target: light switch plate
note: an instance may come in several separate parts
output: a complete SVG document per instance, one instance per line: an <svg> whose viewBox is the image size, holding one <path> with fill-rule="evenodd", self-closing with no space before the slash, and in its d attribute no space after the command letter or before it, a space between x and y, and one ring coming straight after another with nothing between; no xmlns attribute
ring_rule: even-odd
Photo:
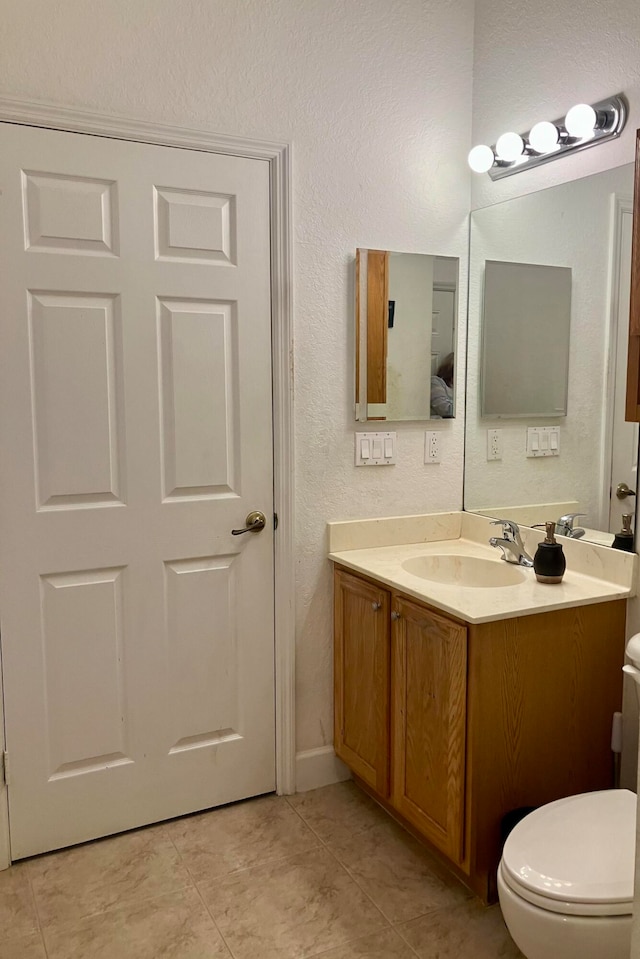
<svg viewBox="0 0 640 959"><path fill-rule="evenodd" d="M559 427L531 427L527 429L527 443L526 458L558 456L560 451L560 442Z"/></svg>
<svg viewBox="0 0 640 959"><path fill-rule="evenodd" d="M396 432L355 432L355 466L373 466L392 465L396 463Z"/></svg>

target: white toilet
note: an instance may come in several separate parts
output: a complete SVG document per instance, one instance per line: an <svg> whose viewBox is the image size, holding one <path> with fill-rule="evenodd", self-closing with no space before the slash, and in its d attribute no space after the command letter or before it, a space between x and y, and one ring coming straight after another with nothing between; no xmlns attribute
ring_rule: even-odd
<svg viewBox="0 0 640 959"><path fill-rule="evenodd" d="M513 829L506 841L498 871L498 893L503 916L513 940L527 959L628 959L630 954L635 856L636 795L624 788L578 795L552 802L532 812Z"/></svg>

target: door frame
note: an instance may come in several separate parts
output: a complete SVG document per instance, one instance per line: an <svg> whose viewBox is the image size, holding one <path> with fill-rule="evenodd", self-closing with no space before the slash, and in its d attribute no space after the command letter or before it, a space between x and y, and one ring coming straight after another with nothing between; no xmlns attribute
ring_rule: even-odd
<svg viewBox="0 0 640 959"><path fill-rule="evenodd" d="M237 137L87 111L50 103L26 99L0 97L0 122L220 154L266 160L269 164L270 200L273 418L274 509L278 516L278 526L274 541L274 633L276 761L276 790L281 796L295 792L295 684L294 525L293 342L292 169L291 144ZM7 787L0 788L0 869L9 866L9 845ZM4 726L0 701L0 747L4 751Z"/></svg>

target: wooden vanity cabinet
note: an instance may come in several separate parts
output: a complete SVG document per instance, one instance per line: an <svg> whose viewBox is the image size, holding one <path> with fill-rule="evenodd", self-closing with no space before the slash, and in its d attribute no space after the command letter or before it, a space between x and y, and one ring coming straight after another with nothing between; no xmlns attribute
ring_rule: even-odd
<svg viewBox="0 0 640 959"><path fill-rule="evenodd" d="M334 582L334 747L337 755L349 766L355 775L384 799L389 795L390 767L389 763L390 749L390 592L370 582L337 568Z"/></svg>
<svg viewBox="0 0 640 959"><path fill-rule="evenodd" d="M361 784L399 820L430 845L485 902L496 899L495 874L501 851L502 817L517 808L538 806L564 796L612 787L613 767L610 739L613 713L621 708L626 605L625 599L481 624L468 625L401 594L335 566L335 750Z"/></svg>
<svg viewBox="0 0 640 959"><path fill-rule="evenodd" d="M391 799L394 809L450 859L459 865L463 859L467 660L467 628L395 593L393 599L391 648L392 653L391 716L393 769Z"/></svg>

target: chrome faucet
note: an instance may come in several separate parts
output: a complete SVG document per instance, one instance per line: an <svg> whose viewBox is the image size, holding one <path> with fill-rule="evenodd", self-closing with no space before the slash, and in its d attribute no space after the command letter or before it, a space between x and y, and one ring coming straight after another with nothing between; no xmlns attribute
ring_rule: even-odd
<svg viewBox="0 0 640 959"><path fill-rule="evenodd" d="M500 548L502 551L502 559L507 562L526 567L533 567L533 560L527 553L524 547L518 526L515 522L507 520L496 520L491 522L491 525L500 525L503 529L503 538L490 537L489 542L492 547Z"/></svg>
<svg viewBox="0 0 640 959"><path fill-rule="evenodd" d="M573 524L576 517L588 515L584 513L569 513L562 516L556 521L555 528L556 534L572 538L582 538L585 534L585 529L578 527L574 528Z"/></svg>

